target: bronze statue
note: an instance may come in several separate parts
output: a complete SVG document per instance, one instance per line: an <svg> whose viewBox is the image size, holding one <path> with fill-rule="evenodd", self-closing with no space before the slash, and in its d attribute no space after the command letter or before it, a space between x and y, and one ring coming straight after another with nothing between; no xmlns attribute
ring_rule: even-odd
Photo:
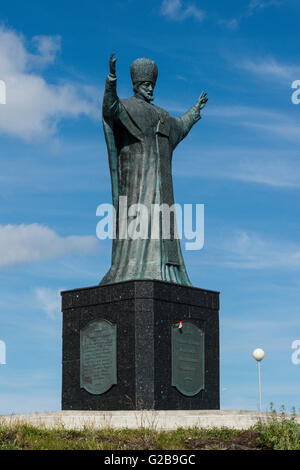
<svg viewBox="0 0 300 470"><path fill-rule="evenodd" d="M176 222L174 212L170 222L170 238L162 237L162 218L158 220L158 227L151 227L151 218L144 220L147 229L137 238L129 237L122 228L122 221L128 223L134 214L127 209L131 207L137 208L139 204L147 208L150 215L154 206L166 205L171 209L174 204L171 164L173 152L179 142L185 138L194 124L201 118L200 111L205 105L208 99L206 94L202 93L196 104L181 117L173 118L164 110L152 104L154 88L157 80L158 70L154 62L145 58L135 60L131 66L131 76L133 84L134 96L128 99L119 99L117 95L116 59L111 53L110 62L110 72L107 77L103 105L103 123L108 151L111 176L113 203L116 216L116 235L113 241L112 254L112 266L101 282L101 285L136 279L156 279L184 285L191 285L184 263L179 241L176 236ZM126 208L121 208L120 200L126 198ZM158 236L151 236L155 228Z"/></svg>

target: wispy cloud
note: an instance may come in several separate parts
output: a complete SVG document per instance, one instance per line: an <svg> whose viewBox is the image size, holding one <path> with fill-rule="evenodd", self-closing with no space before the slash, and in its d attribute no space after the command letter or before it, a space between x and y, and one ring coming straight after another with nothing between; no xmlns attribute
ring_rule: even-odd
<svg viewBox="0 0 300 470"><path fill-rule="evenodd" d="M292 115L277 110L260 107L239 105L225 106L211 104L205 113L208 120L211 116L215 120L221 120L231 125L247 127L259 130L273 136L277 139L284 140L293 143L300 143L300 127L299 120ZM180 114L186 112L186 104L178 102L161 101L161 105L166 108L169 112ZM291 88L291 96L293 91Z"/></svg>
<svg viewBox="0 0 300 470"><path fill-rule="evenodd" d="M267 57L265 58L261 58L258 60L244 60L238 62L236 66L254 75L256 75L260 78L263 77L265 81L266 79L274 81L287 82L291 82L296 79L300 76L300 65L295 65L279 63L277 60L271 57Z"/></svg>
<svg viewBox="0 0 300 470"><path fill-rule="evenodd" d="M174 172L177 177L184 178L188 177L193 178L197 178L201 177L234 180L267 185L282 188L300 188L300 182L299 178L300 170L299 152L260 147L258 146L253 148L237 146L225 146L221 149L216 147L203 147L200 152L198 148L192 149L181 158L180 154L175 158L174 165ZM189 165L186 165L186 159L189 159Z"/></svg>
<svg viewBox="0 0 300 470"><path fill-rule="evenodd" d="M47 66L54 63L56 59L58 53L61 49L61 39L60 35L52 36L39 35L32 38L32 43L36 49L37 53L29 55L29 61L30 65L38 67Z"/></svg>
<svg viewBox="0 0 300 470"><path fill-rule="evenodd" d="M251 145L223 145L221 149L213 143L200 146L201 150L196 147L189 147L182 156L180 147L177 151L177 155L174 161L174 173L179 177L205 177L237 180L256 183L285 188L300 188L300 164L298 147L300 143L300 126L297 119L286 113L263 108L244 106L223 106L211 105L206 115L206 119L213 119L214 123L221 122L222 126L231 127L236 132L244 128L246 132L251 129L253 138ZM173 107L178 110L183 106L173 103ZM187 158L191 164L186 165Z"/></svg>
<svg viewBox="0 0 300 470"><path fill-rule="evenodd" d="M261 11L262 11L270 7L279 6L282 4L282 0L251 0L247 6L244 10L238 17L230 19L219 19L219 23L223 25L229 29L234 30L238 29L239 25L240 25L241 21L254 15Z"/></svg>
<svg viewBox="0 0 300 470"><path fill-rule="evenodd" d="M251 0L247 7L246 14L246 15L250 16L256 13L257 12L273 6L279 6L282 4L282 0Z"/></svg>
<svg viewBox="0 0 300 470"><path fill-rule="evenodd" d="M12 225L0 226L0 269L7 268L14 265L30 262L36 262L56 258L72 252L89 253L95 250L98 244L97 239L91 236L75 236L61 237L54 231L48 227L37 224L29 225Z"/></svg>
<svg viewBox="0 0 300 470"><path fill-rule="evenodd" d="M279 239L270 239L258 233L246 231L236 231L231 236L227 236L217 242L219 254L217 263L231 268L252 269L286 269L300 269L300 244L293 243L287 240Z"/></svg>
<svg viewBox="0 0 300 470"><path fill-rule="evenodd" d="M186 4L181 0L163 0L161 7L161 14L166 17L174 21L181 21L189 18L193 18L196 20L201 22L205 17L205 12L193 4Z"/></svg>
<svg viewBox="0 0 300 470"><path fill-rule="evenodd" d="M285 113L257 107L241 106L230 106L224 107L212 106L210 109L210 115L220 119L225 119L229 122L235 125L254 128L263 132L267 132L272 135L277 139L285 140L294 143L300 143L300 126L298 120Z"/></svg>
<svg viewBox="0 0 300 470"><path fill-rule="evenodd" d="M234 168L235 164L231 165L231 169L228 168L227 174L227 178L230 178L242 181L262 184L282 188L299 188L300 186L299 176L300 170L300 163L298 158L292 159L286 159L289 157L288 152L281 152L272 151L267 152L262 149L254 151L247 151L247 149L243 149L240 154L240 158L236 160L236 167Z"/></svg>
<svg viewBox="0 0 300 470"><path fill-rule="evenodd" d="M238 29L239 25L239 19L235 18L233 18L229 20L225 19L221 19L219 20L219 24L224 26L230 30L234 31Z"/></svg>
<svg viewBox="0 0 300 470"><path fill-rule="evenodd" d="M48 66L53 63L60 48L60 36L35 36L32 41L36 51L33 55L26 47L24 37L13 31L0 26L0 68L1 78L6 84L6 105L0 107L0 133L16 136L28 140L53 135L56 131L58 122L65 118L77 118L82 115L96 117L96 108L95 101L91 96L91 89L69 82L58 84L52 84L44 79L39 69Z"/></svg>
<svg viewBox="0 0 300 470"><path fill-rule="evenodd" d="M58 290L51 289L43 287L39 287L35 289L35 295L42 309L51 319L55 319L60 311L60 289Z"/></svg>

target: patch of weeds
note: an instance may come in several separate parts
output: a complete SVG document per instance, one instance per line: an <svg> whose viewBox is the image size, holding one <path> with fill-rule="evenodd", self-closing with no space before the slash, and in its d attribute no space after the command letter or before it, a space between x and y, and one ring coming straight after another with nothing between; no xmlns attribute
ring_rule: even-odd
<svg viewBox="0 0 300 470"><path fill-rule="evenodd" d="M300 450L300 425L295 420L296 415L294 409L291 416L287 416L284 406L282 406L279 414L273 407L272 402L270 406L271 418L269 423L258 422L254 427L258 434L258 441L262 446L276 450Z"/></svg>

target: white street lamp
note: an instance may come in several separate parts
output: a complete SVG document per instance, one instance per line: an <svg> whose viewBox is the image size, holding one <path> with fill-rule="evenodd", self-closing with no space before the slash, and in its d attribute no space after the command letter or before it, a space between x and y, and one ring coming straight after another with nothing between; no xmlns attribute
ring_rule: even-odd
<svg viewBox="0 0 300 470"><path fill-rule="evenodd" d="M258 348L254 350L252 354L253 358L257 361L258 367L259 388L259 398L260 408L260 412L262 412L262 405L261 386L261 380L260 363L264 357L265 354L263 350L259 348Z"/></svg>

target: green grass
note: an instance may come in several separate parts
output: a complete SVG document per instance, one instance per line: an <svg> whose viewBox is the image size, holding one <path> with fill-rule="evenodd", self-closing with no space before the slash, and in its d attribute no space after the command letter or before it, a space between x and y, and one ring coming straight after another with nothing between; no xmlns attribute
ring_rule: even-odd
<svg viewBox="0 0 300 470"><path fill-rule="evenodd" d="M155 450L171 450L190 449L189 440L213 440L217 437L223 440L231 440L237 436L238 431L234 430L226 429L205 430L196 428L188 429L179 428L175 431L158 431L147 429L134 430L130 429L115 430L109 429L97 430L87 429L80 431L59 429L47 430L38 428L24 424L13 426L0 426L0 450L12 449L43 450L49 449L56 450L79 450L83 449L98 450L140 450L144 449Z"/></svg>
<svg viewBox="0 0 300 470"><path fill-rule="evenodd" d="M154 429L143 428L136 430L129 429L115 430L109 428L100 430L89 428L79 431L65 429L61 426L51 430L39 428L25 424L9 425L0 422L0 450L131 450L164 450L241 449L300 450L300 425L295 422L295 416L287 417L283 408L280 414L271 409L271 420L268 424L260 422L248 430L242 431L226 428L203 429L198 427L186 429L180 428L175 431L158 431Z"/></svg>

